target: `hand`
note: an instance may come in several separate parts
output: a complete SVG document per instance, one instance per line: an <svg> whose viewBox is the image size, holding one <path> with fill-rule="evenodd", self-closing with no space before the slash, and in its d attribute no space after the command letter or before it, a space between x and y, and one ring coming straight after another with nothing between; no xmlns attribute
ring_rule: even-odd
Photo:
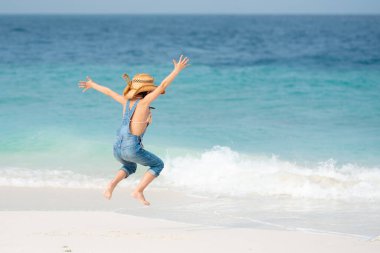
<svg viewBox="0 0 380 253"><path fill-rule="evenodd" d="M94 82L93 81L88 75L87 77L87 81L81 81L78 83L78 87L81 88L83 88L82 92L84 92L93 87Z"/></svg>
<svg viewBox="0 0 380 253"><path fill-rule="evenodd" d="M187 64L189 60L189 58L185 57L186 58L182 59L183 55L181 55L179 59L178 64L173 58L174 69L180 71L184 69L186 67L190 65L191 64Z"/></svg>

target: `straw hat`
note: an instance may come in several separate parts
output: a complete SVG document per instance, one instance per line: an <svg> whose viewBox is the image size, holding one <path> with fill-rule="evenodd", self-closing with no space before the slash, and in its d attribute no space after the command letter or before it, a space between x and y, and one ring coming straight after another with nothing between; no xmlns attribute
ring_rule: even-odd
<svg viewBox="0 0 380 253"><path fill-rule="evenodd" d="M148 74L144 73L140 73L135 75L131 81L130 77L126 74L123 74L123 78L127 83L127 85L123 92L123 94L127 99L131 99L132 98L136 95L142 92L150 92L156 89L157 87L154 83L154 78ZM165 94L164 90L161 94Z"/></svg>

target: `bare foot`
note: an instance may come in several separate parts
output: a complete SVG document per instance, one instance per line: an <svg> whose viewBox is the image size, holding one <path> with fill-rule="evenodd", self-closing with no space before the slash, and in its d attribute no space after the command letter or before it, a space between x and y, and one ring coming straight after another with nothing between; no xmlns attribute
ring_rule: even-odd
<svg viewBox="0 0 380 253"><path fill-rule="evenodd" d="M142 192L139 192L135 191L131 193L131 196L135 198L141 202L145 205L149 205L151 204L147 201L146 200Z"/></svg>
<svg viewBox="0 0 380 253"><path fill-rule="evenodd" d="M112 184L109 184L105 190L103 194L105 198L109 200L111 199L114 188L113 186L112 188Z"/></svg>

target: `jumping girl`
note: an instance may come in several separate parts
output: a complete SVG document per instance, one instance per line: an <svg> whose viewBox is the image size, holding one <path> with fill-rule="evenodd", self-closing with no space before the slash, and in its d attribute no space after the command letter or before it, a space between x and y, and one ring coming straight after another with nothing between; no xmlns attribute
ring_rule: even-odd
<svg viewBox="0 0 380 253"><path fill-rule="evenodd" d="M105 198L111 199L113 191L119 182L136 171L137 163L145 166L149 166L149 168L136 188L130 195L136 198L145 205L151 204L145 198L143 192L148 185L158 176L164 167L163 161L158 157L152 153L144 149L142 143L142 139L147 127L151 122L151 110L150 104L162 94L164 94L166 89L175 78L188 64L189 59L181 55L177 63L173 58L174 70L163 80L159 86L154 85L154 81L153 77L146 73L136 74L131 81L127 73L122 76L128 82L122 96L108 88L95 83L89 76L86 81L79 81L79 87L83 88L83 92L91 88L111 97L123 106L123 118L121 126L118 130L117 139L114 145L113 150L114 155L117 160L122 163L122 167L117 173L113 180L109 183L104 192Z"/></svg>

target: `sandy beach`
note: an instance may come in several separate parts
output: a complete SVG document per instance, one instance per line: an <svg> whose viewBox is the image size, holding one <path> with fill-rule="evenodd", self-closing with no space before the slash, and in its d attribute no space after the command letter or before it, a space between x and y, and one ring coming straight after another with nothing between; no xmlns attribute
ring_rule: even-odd
<svg viewBox="0 0 380 253"><path fill-rule="evenodd" d="M1 238L0 246L1 252L45 252L49 253L58 252L100 252L150 252L155 251L164 252L305 252L380 252L380 241L366 241L355 238L288 231L254 230L256 229L211 227L125 215L103 211L12 211L2 211L0 217L2 227L0 231Z"/></svg>
<svg viewBox="0 0 380 253"><path fill-rule="evenodd" d="M155 218L134 216L117 212L118 208L128 205L146 210L150 208L154 211L154 204L158 201L165 201L160 190L152 190L147 194L153 203L151 207L142 207L128 195L129 188L120 188L112 201L107 201L101 198L101 190L86 190L46 188L1 187L0 227L0 251L9 253L18 252L36 252L40 253L67 252L93 253L102 252L189 252L336 252L380 252L380 240L375 239L369 240L361 238L338 235L312 233L297 231L289 231L211 226L178 222ZM27 200L36 199L36 201L24 202Z"/></svg>

